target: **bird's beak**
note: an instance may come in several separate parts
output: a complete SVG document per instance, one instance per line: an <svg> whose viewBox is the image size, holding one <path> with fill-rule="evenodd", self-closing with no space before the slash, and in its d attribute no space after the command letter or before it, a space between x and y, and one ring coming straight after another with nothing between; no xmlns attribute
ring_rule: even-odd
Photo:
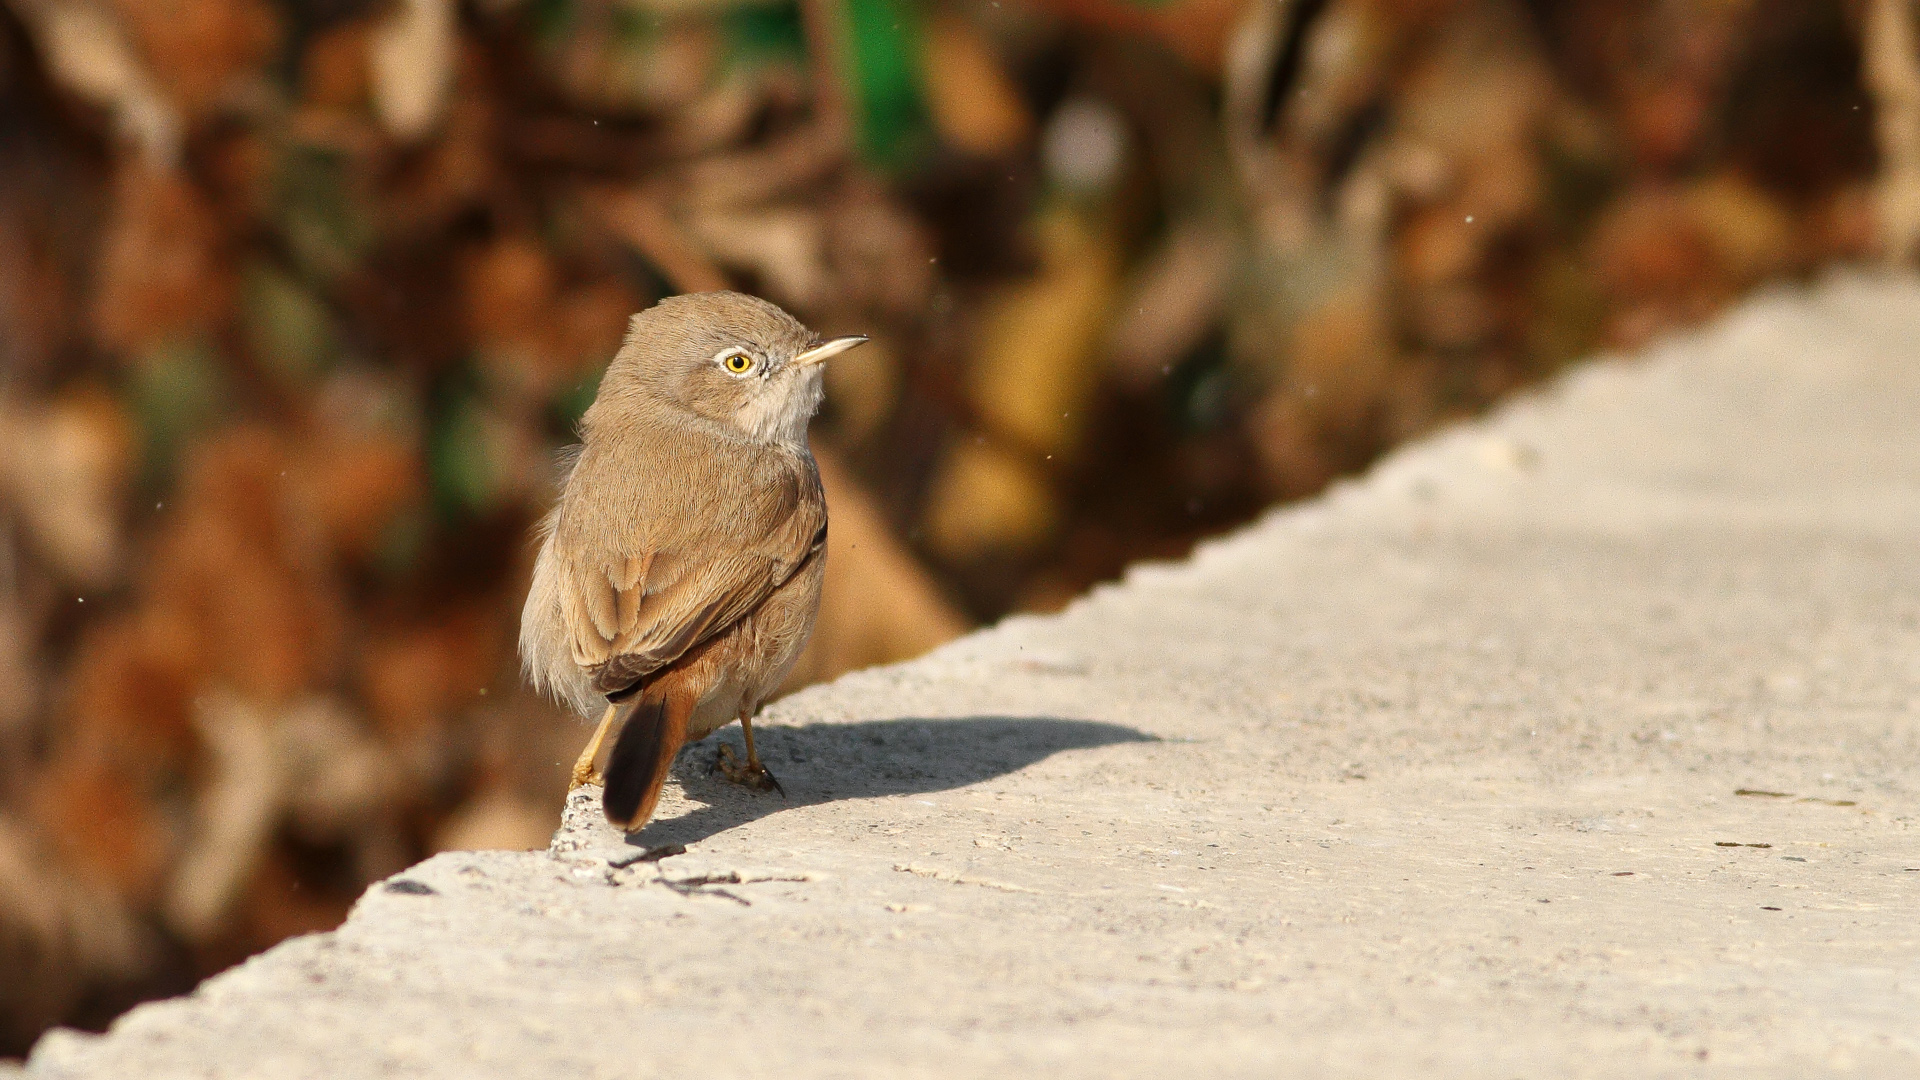
<svg viewBox="0 0 1920 1080"><path fill-rule="evenodd" d="M797 366L813 366L868 341L868 337L864 335L852 335L829 339L795 356L792 363Z"/></svg>

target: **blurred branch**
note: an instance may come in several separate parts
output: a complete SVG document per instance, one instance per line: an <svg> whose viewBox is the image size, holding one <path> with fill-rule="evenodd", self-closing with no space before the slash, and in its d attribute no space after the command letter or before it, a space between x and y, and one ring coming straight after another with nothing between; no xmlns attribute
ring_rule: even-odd
<svg viewBox="0 0 1920 1080"><path fill-rule="evenodd" d="M846 90L849 68L845 38L849 31L845 14L844 0L800 0L799 4L806 41L816 122L832 141L843 146L851 136L852 124L847 105Z"/></svg>
<svg viewBox="0 0 1920 1080"><path fill-rule="evenodd" d="M1877 191L1885 259L1898 264L1909 264L1920 249L1920 36L1916 31L1912 0L1870 0L1864 31L1864 78L1877 103L1876 130L1881 160Z"/></svg>
<svg viewBox="0 0 1920 1080"><path fill-rule="evenodd" d="M1283 251L1303 246L1314 231L1314 202L1311 177L1302 148L1283 145L1278 132L1284 130L1285 108L1299 65L1285 61L1302 50L1320 4L1307 0L1253 0L1229 40L1223 77L1222 124L1229 155L1242 188L1250 199L1264 238Z"/></svg>
<svg viewBox="0 0 1920 1080"><path fill-rule="evenodd" d="M123 25L107 9L89 0L8 0L32 32L54 78L73 93L110 110L121 133L140 147L149 164L165 166L178 162L184 137L184 124L175 106L164 98L151 75L130 44Z"/></svg>
<svg viewBox="0 0 1920 1080"><path fill-rule="evenodd" d="M589 201L596 205L600 219L605 226L649 260L680 293L728 289L731 285L717 266L695 246L672 218L667 206L665 190L656 186L621 191L605 190L589 195Z"/></svg>

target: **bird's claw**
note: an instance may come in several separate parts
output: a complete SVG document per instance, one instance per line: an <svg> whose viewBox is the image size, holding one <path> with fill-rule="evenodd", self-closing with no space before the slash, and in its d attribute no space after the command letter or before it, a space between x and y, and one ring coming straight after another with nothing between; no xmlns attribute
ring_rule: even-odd
<svg viewBox="0 0 1920 1080"><path fill-rule="evenodd" d="M709 775L717 771L736 784L760 791L778 791L784 798L786 794L783 787L770 771L754 759L740 760L730 744L722 743L709 770Z"/></svg>

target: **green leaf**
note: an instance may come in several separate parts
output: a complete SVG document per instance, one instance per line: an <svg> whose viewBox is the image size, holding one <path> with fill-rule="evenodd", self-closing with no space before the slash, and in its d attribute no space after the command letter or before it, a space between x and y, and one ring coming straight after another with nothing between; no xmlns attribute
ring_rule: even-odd
<svg viewBox="0 0 1920 1080"><path fill-rule="evenodd" d="M461 394L453 399L440 416L431 434L428 447L428 469L435 503L443 513L453 516L483 511L493 506L501 493L502 471L494 456L493 438L483 404L470 394Z"/></svg>
<svg viewBox="0 0 1920 1080"><path fill-rule="evenodd" d="M724 17L729 57L731 63L749 65L802 59L806 53L805 35L798 4L782 3L745 5L728 11Z"/></svg>
<svg viewBox="0 0 1920 1080"><path fill-rule="evenodd" d="M860 152L872 165L898 171L913 164L931 143L928 111L922 81L923 49L917 10L904 0L847 0L845 9L851 38L852 96L857 115Z"/></svg>
<svg viewBox="0 0 1920 1080"><path fill-rule="evenodd" d="M315 279L326 282L353 269L371 246L374 238L370 213L359 198L353 183L351 158L342 151L326 147L295 144L282 155L278 179L277 220L282 235L301 269Z"/></svg>
<svg viewBox="0 0 1920 1080"><path fill-rule="evenodd" d="M144 352L131 363L128 393L144 439L146 480L160 486L172 477L180 453L191 436L213 425L225 411L230 390L217 356L206 343L196 340L171 340Z"/></svg>
<svg viewBox="0 0 1920 1080"><path fill-rule="evenodd" d="M253 263L242 271L242 328L254 357L267 369L287 383L300 384L321 373L335 357L338 349L331 316L319 299L288 274L266 263Z"/></svg>

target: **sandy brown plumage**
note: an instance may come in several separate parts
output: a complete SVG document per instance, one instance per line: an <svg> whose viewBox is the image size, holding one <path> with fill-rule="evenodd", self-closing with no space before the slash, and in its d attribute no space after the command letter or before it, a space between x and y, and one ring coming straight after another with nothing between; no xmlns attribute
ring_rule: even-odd
<svg viewBox="0 0 1920 1080"><path fill-rule="evenodd" d="M817 361L861 339L824 343L772 304L736 294L716 293L674 298L638 315L582 423L583 441L555 510L543 524L541 546L521 626L522 657L533 682L587 716L611 701L594 745L612 725L621 729L607 767L604 801L610 821L635 829L649 817L675 751L737 717L746 722L789 670L812 630L823 567L828 512L804 429L821 396Z"/></svg>

